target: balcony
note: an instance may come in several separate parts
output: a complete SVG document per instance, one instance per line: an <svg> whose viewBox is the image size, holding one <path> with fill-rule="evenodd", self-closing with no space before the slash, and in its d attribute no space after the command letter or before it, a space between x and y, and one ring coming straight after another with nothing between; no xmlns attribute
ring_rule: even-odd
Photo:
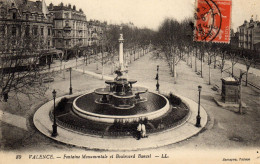
<svg viewBox="0 0 260 164"><path fill-rule="evenodd" d="M63 36L64 41L65 40L69 40L73 38L72 36L68 35L67 36Z"/></svg>
<svg viewBox="0 0 260 164"><path fill-rule="evenodd" d="M65 26L63 29L65 33L68 33L72 31L70 30L72 30L70 26Z"/></svg>

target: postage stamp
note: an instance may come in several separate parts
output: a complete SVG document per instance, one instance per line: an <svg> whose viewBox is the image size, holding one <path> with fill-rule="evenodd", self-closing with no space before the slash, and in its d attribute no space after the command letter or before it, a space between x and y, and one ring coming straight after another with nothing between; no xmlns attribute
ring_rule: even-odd
<svg viewBox="0 0 260 164"><path fill-rule="evenodd" d="M197 0L196 3L196 7L194 16L196 23L195 21L194 37L194 41L216 42L221 43L229 43L230 41L230 36L231 14L231 10L232 4L231 0Z"/></svg>

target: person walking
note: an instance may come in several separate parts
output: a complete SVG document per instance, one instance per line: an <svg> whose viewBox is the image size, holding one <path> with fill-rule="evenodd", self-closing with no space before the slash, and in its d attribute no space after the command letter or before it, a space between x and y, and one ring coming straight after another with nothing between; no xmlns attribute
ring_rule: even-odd
<svg viewBox="0 0 260 164"><path fill-rule="evenodd" d="M137 127L137 140L140 140L141 136L141 134L142 126L140 122Z"/></svg>

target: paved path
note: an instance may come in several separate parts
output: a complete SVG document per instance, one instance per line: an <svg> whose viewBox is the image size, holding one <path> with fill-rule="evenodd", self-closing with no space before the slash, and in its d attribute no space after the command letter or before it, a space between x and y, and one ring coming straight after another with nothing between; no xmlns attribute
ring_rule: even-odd
<svg viewBox="0 0 260 164"><path fill-rule="evenodd" d="M148 138L137 140L131 137L125 138L103 138L99 136L91 136L71 131L72 130L59 127L57 128L58 134L57 138L51 137L52 129L52 125L53 123L49 116L49 112L53 107L53 101L50 101L38 109L34 116L34 124L39 131L48 137L49 137L60 142L81 147L85 147L90 149L109 150L121 151L126 150L138 150L151 148L155 148L172 144L183 140L191 137L198 133L205 126L207 122L207 114L205 110L201 107L201 123L202 127L200 128L195 127L196 122L197 110L197 103L185 97L181 97L184 102L190 107L190 115L186 122L172 129L167 130L167 131L154 134L150 134ZM59 101L62 97L56 100Z"/></svg>
<svg viewBox="0 0 260 164"><path fill-rule="evenodd" d="M26 118L16 115L8 113L9 112L5 112L1 110L0 111L0 119L1 117L0 121L7 123L20 128L24 130L28 131L28 129L26 125Z"/></svg>

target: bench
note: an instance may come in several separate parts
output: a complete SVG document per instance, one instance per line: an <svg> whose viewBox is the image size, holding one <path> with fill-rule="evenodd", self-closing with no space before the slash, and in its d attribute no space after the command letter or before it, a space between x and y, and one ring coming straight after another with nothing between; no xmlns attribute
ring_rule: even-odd
<svg viewBox="0 0 260 164"><path fill-rule="evenodd" d="M214 85L211 89L214 91L220 92L219 91L220 89L218 85Z"/></svg>
<svg viewBox="0 0 260 164"><path fill-rule="evenodd" d="M55 81L54 80L54 78L45 78L41 81L44 83L47 83Z"/></svg>

